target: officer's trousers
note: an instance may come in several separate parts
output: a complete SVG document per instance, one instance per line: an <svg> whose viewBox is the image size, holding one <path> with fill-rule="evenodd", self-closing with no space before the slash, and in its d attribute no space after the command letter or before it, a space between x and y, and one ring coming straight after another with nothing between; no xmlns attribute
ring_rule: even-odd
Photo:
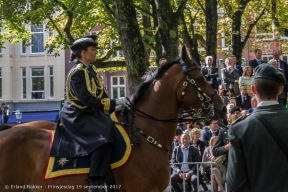
<svg viewBox="0 0 288 192"><path fill-rule="evenodd" d="M113 174L111 169L110 162L113 146L111 143L107 143L101 146L91 153L90 160L90 166L89 177L94 177L105 178L110 176L110 174Z"/></svg>

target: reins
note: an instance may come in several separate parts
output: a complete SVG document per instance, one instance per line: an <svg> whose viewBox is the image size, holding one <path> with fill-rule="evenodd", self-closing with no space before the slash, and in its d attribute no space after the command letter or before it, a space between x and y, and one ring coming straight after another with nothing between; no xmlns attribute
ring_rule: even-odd
<svg viewBox="0 0 288 192"><path fill-rule="evenodd" d="M140 142L139 134L141 135L150 143L169 154L169 150L166 148L155 139L153 137L146 134L140 129L136 127L133 123L133 114L137 115L144 118L155 121L166 122L175 122L179 123L184 122L191 122L206 121L210 119L210 118L214 116L214 104L211 99L211 98L218 93L214 90L209 96L205 93L202 92L201 88L197 86L196 82L189 73L194 70L200 70L199 66L193 67L186 69L186 65L185 65L184 61L180 60L180 63L182 67L185 77L183 84L181 102L181 106L184 107L184 95L185 97L187 87L190 83L194 89L198 97L202 102L202 107L199 109L193 109L190 106L190 110L180 113L180 117L176 118L168 119L160 119L152 116L140 110L133 106L132 102L126 97L127 102L125 108L128 112L128 121L126 118L124 122L115 122L113 123L128 126L128 129L130 137L130 142L132 146L137 146ZM209 110L209 111L206 117L201 117L203 110ZM184 119L187 117L192 117L192 119ZM182 115L187 112L190 115ZM125 118L125 115L122 116Z"/></svg>

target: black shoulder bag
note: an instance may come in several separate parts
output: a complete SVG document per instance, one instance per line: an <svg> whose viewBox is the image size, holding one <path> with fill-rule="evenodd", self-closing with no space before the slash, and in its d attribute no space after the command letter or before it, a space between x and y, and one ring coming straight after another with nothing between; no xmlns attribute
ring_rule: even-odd
<svg viewBox="0 0 288 192"><path fill-rule="evenodd" d="M273 129L270 124L270 123L267 122L261 115L256 113L252 113L251 116L253 116L257 118L267 130L275 141L286 157L288 161L288 149L285 145L283 141L281 139Z"/></svg>

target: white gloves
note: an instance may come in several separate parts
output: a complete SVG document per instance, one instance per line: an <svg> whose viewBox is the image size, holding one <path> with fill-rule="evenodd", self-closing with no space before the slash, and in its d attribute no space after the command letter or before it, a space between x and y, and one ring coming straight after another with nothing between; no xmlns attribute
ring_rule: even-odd
<svg viewBox="0 0 288 192"><path fill-rule="evenodd" d="M116 105L124 105L126 102L126 98L124 97L119 97L121 98L117 98L116 101Z"/></svg>

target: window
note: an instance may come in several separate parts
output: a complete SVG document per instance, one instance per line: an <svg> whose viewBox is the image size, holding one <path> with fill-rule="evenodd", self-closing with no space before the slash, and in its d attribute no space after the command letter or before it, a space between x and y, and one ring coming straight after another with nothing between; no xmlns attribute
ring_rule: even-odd
<svg viewBox="0 0 288 192"><path fill-rule="evenodd" d="M21 54L26 54L26 46L25 46L27 43L25 39L23 42L22 40L21 47Z"/></svg>
<svg viewBox="0 0 288 192"><path fill-rule="evenodd" d="M111 97L114 99L121 97L125 97L126 95L125 83L125 79L124 76L112 76L111 79L111 95L112 93Z"/></svg>
<svg viewBox="0 0 288 192"><path fill-rule="evenodd" d="M39 26L32 25L31 27L31 31L33 34L31 36L31 43L33 44L31 48L31 53L44 53L44 34L43 25L39 25Z"/></svg>
<svg viewBox="0 0 288 192"><path fill-rule="evenodd" d="M90 35L97 35L98 33L98 31L90 31Z"/></svg>
<svg viewBox="0 0 288 192"><path fill-rule="evenodd" d="M0 98L2 101L2 68L0 68Z"/></svg>
<svg viewBox="0 0 288 192"><path fill-rule="evenodd" d="M44 81L44 68L31 68L31 99L45 99Z"/></svg>
<svg viewBox="0 0 288 192"><path fill-rule="evenodd" d="M272 55L265 55L267 56L262 56L262 58L266 63L270 62L268 61L274 58L273 57Z"/></svg>
<svg viewBox="0 0 288 192"><path fill-rule="evenodd" d="M54 98L54 69L53 67L49 67L49 75L48 73L49 81L49 98L52 99Z"/></svg>
<svg viewBox="0 0 288 192"><path fill-rule="evenodd" d="M26 68L21 68L21 95L22 99L27 99L27 79Z"/></svg>

